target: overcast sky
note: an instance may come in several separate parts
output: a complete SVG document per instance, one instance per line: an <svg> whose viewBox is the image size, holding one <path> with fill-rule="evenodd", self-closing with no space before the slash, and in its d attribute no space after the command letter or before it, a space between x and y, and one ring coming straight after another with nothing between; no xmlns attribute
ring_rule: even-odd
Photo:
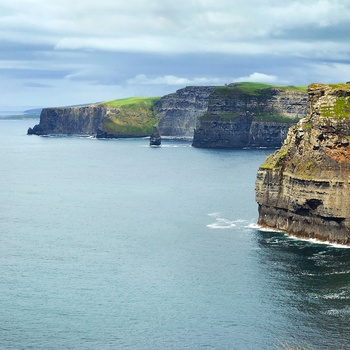
<svg viewBox="0 0 350 350"><path fill-rule="evenodd" d="M60 106L101 101L132 96L161 96L189 85L220 85L237 81L254 81L287 85L307 85L313 82L328 83L347 82L350 78L350 0L186 0L182 1L166 0L0 0L0 110L20 110L32 107Z"/></svg>

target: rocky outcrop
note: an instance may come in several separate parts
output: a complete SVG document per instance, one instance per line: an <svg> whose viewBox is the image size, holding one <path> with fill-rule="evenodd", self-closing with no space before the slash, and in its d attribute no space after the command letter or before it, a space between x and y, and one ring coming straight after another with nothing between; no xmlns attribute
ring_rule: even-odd
<svg viewBox="0 0 350 350"><path fill-rule="evenodd" d="M350 84L328 85L314 84L309 86L307 116L295 126L291 128L281 149L270 155L258 170L256 185L256 198L259 208L259 225L286 231L293 235L350 245Z"/></svg>
<svg viewBox="0 0 350 350"><path fill-rule="evenodd" d="M193 140L193 147L228 148L257 147L280 147L284 140L290 126L306 115L307 93L301 90L293 87L278 88L263 84L237 83L215 89L209 97L207 112L201 116L198 120Z"/></svg>
<svg viewBox="0 0 350 350"><path fill-rule="evenodd" d="M169 94L161 98L155 105L159 121L158 124L159 131L162 136L193 137L193 133L196 126L196 122L199 116L203 115L207 111L209 95L215 90L215 87L201 86L190 86L176 91L175 93Z"/></svg>
<svg viewBox="0 0 350 350"><path fill-rule="evenodd" d="M159 131L157 127L154 127L153 130L152 134L150 136L150 146L160 146L161 144L161 137Z"/></svg>

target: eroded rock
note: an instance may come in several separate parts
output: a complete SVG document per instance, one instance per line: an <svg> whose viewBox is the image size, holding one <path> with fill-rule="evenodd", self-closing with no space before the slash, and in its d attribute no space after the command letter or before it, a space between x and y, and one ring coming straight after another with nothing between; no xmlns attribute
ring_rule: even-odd
<svg viewBox="0 0 350 350"><path fill-rule="evenodd" d="M350 135L350 86L345 84L329 85L314 84L309 86L308 95L307 117L303 119L295 126L290 129L282 147L267 158L258 171L256 183L256 199L259 206L259 218L258 223L263 226L279 229L300 237L313 238L350 245L350 149L349 145Z"/></svg>

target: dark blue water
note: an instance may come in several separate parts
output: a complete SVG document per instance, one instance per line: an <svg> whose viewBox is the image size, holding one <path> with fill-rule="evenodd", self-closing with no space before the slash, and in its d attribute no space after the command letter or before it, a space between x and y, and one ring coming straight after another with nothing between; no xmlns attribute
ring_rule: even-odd
<svg viewBox="0 0 350 350"><path fill-rule="evenodd" d="M35 121L0 121L0 172L1 178L0 213L0 349L277 349L288 343L316 349L350 348L350 250L291 239L280 233L264 232L253 227L257 219L257 206L254 200L254 186L256 171L270 150L205 150L192 148L188 142L165 140L161 148L150 148L146 139L128 140L98 140L86 138L67 138L27 136L26 131Z"/></svg>

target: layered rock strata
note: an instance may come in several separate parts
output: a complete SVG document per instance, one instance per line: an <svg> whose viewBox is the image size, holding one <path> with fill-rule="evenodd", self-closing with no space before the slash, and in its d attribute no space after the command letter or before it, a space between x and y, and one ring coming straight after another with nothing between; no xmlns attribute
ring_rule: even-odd
<svg viewBox="0 0 350 350"><path fill-rule="evenodd" d="M59 134L60 135L95 135L102 126L102 122L106 115L107 111L105 107L101 106L84 106L82 107L50 108L44 108L41 112L40 119L40 123L31 128L28 129L28 134L45 135Z"/></svg>
<svg viewBox="0 0 350 350"><path fill-rule="evenodd" d="M188 137L193 138L193 133L196 126L197 119L207 111L209 95L215 90L215 87L201 86L190 86L176 91L175 93L169 94L161 98L155 105L156 110L159 121L158 124L159 131L162 136Z"/></svg>
<svg viewBox="0 0 350 350"><path fill-rule="evenodd" d="M228 148L257 147L281 147L290 126L306 115L307 93L292 87L278 88L272 86L261 84L237 83L216 89L209 97L207 112L199 118L194 132L193 147Z"/></svg>
<svg viewBox="0 0 350 350"><path fill-rule="evenodd" d="M280 149L268 157L258 170L256 185L256 198L259 208L259 216L258 223L263 226L285 231L290 234L300 237L310 238L350 245L350 84L328 85L314 84L309 86L308 97L307 117L303 119L295 126L290 129L283 145Z"/></svg>

